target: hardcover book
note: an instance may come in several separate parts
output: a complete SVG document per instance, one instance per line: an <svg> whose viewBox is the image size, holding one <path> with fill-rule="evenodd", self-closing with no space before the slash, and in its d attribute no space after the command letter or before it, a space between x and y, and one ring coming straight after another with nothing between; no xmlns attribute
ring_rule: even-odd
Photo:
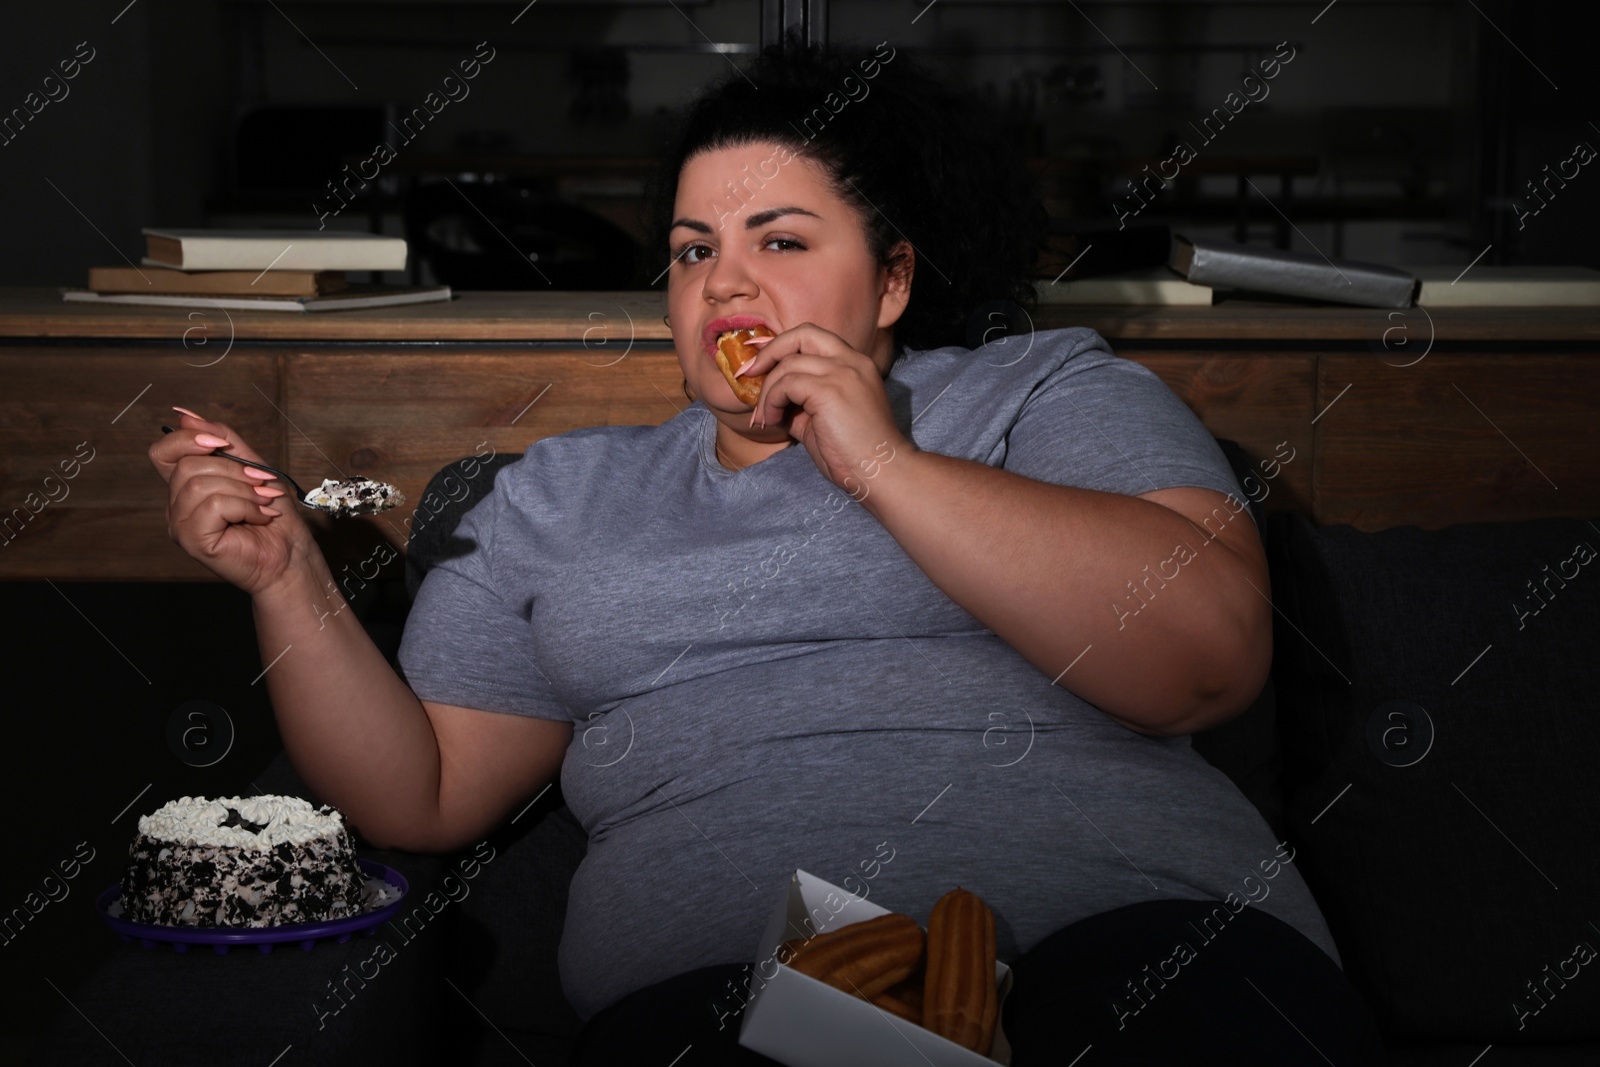
<svg viewBox="0 0 1600 1067"><path fill-rule="evenodd" d="M143 269L111 266L90 268L87 288L101 293L192 294L212 294L254 296L320 296L344 290L348 284L342 271L271 270L267 271L185 271L151 265Z"/></svg>
<svg viewBox="0 0 1600 1067"><path fill-rule="evenodd" d="M1402 308L1411 306L1418 280L1410 273L1393 267L1350 260L1331 260L1316 254L1306 255L1279 250L1211 241L1194 241L1174 234L1170 266L1194 283L1221 288L1231 288L1361 306Z"/></svg>
<svg viewBox="0 0 1600 1067"><path fill-rule="evenodd" d="M147 244L146 262L187 271L242 270L377 271L405 269L408 243L401 238L362 233L307 230L164 229L144 227Z"/></svg>
<svg viewBox="0 0 1600 1067"><path fill-rule="evenodd" d="M451 290L449 286L411 287L351 284L345 291L324 296L275 296L257 297L225 295L121 293L109 294L83 289L63 288L62 292L65 302L207 308L252 311L323 312L451 300Z"/></svg>

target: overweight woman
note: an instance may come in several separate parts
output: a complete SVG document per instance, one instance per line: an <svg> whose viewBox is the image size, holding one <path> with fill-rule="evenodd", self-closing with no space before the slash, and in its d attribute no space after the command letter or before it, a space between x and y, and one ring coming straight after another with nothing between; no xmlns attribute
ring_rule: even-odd
<svg viewBox="0 0 1600 1067"><path fill-rule="evenodd" d="M288 754L300 774L374 846L443 853L477 841L556 778L589 843L572 885L558 963L567 997L584 1020L578 1063L770 1063L735 1043L765 921L797 867L925 924L934 901L959 884L993 908L999 957L1015 970L1000 1022L1020 1064L1199 1062L1366 1063L1383 1056L1369 1010L1343 979L1335 944L1284 843L1229 780L1193 752L1187 735L1236 717L1260 691L1270 663L1271 611L1264 549L1216 442L1168 388L1089 329L1056 329L965 346L969 320L994 300L1025 301L1041 217L1023 167L988 119L886 45L854 56L769 52L691 106L658 192L669 320L689 405L660 425L583 429L533 442L457 527L471 550L440 561L425 579L408 619L395 673L341 602L327 564L295 508L248 468L206 454L219 444L257 456L230 426L191 413L149 452L169 486L169 530L185 551L251 595L263 656L295 646L265 677ZM765 377L757 404L742 403L712 356L721 331L760 324L772 333L743 375Z"/></svg>

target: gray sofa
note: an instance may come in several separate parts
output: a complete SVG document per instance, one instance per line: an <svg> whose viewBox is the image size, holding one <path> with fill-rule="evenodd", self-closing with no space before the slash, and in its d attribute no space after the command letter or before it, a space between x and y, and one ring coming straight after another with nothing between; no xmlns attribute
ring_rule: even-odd
<svg viewBox="0 0 1600 1067"><path fill-rule="evenodd" d="M1593 787L1600 746L1600 568L1578 559L1600 548L1600 526L1566 519L1363 533L1348 527L1318 528L1293 513L1264 514L1254 505L1272 561L1276 625L1273 676L1255 704L1235 721L1193 739L1202 755L1229 774L1299 857L1297 863L1327 916L1352 983L1374 1008L1395 1065L1567 1067L1600 1063L1600 967L1579 959L1600 948L1600 797ZM223 956L127 946L87 979L72 997L119 1036L118 1051L64 1007L40 1051L40 1063L260 1064L351 1063L563 1064L580 1022L562 996L555 961L570 876L584 853L584 835L565 808L558 785L476 848L446 858L364 850L411 880L412 937L393 927L341 944ZM405 583L410 594L448 543L455 519L490 486L503 455L471 477L455 465L438 473L425 496L439 511L413 532ZM310 795L281 755L257 782L264 792ZM1248 496L1255 476L1250 456L1222 442ZM397 633L373 628L392 653Z"/></svg>

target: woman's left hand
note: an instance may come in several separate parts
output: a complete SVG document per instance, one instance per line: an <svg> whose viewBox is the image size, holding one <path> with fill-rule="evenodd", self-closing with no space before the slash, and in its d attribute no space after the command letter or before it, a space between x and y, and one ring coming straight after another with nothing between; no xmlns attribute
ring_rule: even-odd
<svg viewBox="0 0 1600 1067"><path fill-rule="evenodd" d="M803 444L823 475L858 499L865 498L867 480L876 476L879 467L901 451L915 451L915 445L901 432L892 415L879 367L837 335L809 322L780 333L762 347L743 376L768 374L752 415L752 425L781 421L789 403L800 407L786 426L789 435Z"/></svg>

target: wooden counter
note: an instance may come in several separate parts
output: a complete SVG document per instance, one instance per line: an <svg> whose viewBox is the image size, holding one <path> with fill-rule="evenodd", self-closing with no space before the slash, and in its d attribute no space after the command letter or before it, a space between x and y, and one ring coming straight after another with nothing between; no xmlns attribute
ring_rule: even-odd
<svg viewBox="0 0 1600 1067"><path fill-rule="evenodd" d="M605 330L642 342L667 340L665 292L464 292L447 302L385 308L303 314L199 310L65 303L55 288L0 288L0 341L49 338L153 341L181 345L188 330L215 320L214 331L225 340L230 327L238 341L383 342L599 342ZM1209 307L1171 307L1042 305L1034 314L1036 329L1088 325L1112 341L1360 341L1383 347L1386 332L1400 328L1426 333L1431 322L1440 341L1600 342L1600 308L1470 308L1393 310L1230 301ZM1403 343L1395 331L1386 342L1391 349ZM192 348L203 336L195 331L189 342Z"/></svg>
<svg viewBox="0 0 1600 1067"><path fill-rule="evenodd" d="M431 473L462 456L521 450L543 436L591 425L660 423L685 405L660 293L465 293L447 304L311 314L67 305L54 289L0 289L0 578L204 580L212 576L169 541L164 516L165 488L145 455L176 403L229 423L270 461L307 482L362 473L398 483L412 503L386 515L335 524L313 515L332 558L363 558L379 537L400 547ZM1156 371L1218 436L1237 439L1258 461L1295 451L1268 487L1266 504L1364 528L1599 514L1600 309L1363 309L1232 302L1206 308L1042 307L1033 315L1036 330L1079 324L1101 331L1118 353Z"/></svg>

